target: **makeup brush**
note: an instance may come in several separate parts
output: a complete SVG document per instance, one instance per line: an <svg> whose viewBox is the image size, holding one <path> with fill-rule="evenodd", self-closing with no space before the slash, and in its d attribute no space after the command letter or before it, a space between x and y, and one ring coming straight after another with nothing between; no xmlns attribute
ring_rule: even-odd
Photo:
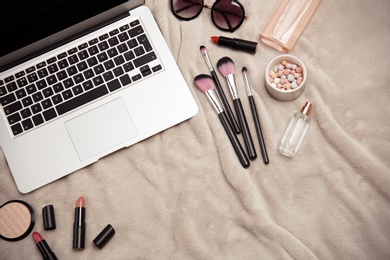
<svg viewBox="0 0 390 260"><path fill-rule="evenodd" d="M240 124L244 139L246 147L248 151L248 155L250 159L254 160L257 156L256 152L251 135L247 122L243 107L240 99L238 95L234 74L235 70L233 61L228 57L223 57L217 62L217 66L220 72L226 80L230 90L232 96L238 119Z"/></svg>
<svg viewBox="0 0 390 260"><path fill-rule="evenodd" d="M264 163L268 165L269 161L265 144L261 128L260 122L257 111L254 99L252 93L248 78L248 73L246 67L242 67L242 73L244 81L248 96L249 102L251 109L254 122L256 129L257 134L259 141L261 151Z"/></svg>
<svg viewBox="0 0 390 260"><path fill-rule="evenodd" d="M215 83L216 87L217 90L222 102L228 116L231 124L236 133L239 134L241 131L240 127L235 118L231 108L227 99L224 92L216 73L209 57L206 47L202 45L200 48L201 53L207 65L211 75Z"/></svg>
<svg viewBox="0 0 390 260"><path fill-rule="evenodd" d="M226 114L214 89L215 85L212 77L204 74L200 74L193 79L196 85L201 91L205 93L213 107L217 113L220 120L227 134L237 156L241 164L245 168L247 168L251 165L236 135L230 125Z"/></svg>

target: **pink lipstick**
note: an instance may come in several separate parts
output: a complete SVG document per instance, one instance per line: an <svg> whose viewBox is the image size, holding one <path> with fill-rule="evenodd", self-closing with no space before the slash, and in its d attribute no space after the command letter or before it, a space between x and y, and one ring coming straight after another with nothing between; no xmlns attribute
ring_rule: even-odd
<svg viewBox="0 0 390 260"><path fill-rule="evenodd" d="M82 196L76 201L75 216L74 228L73 239L73 249L77 249L80 250L85 248L85 234L86 230L85 215L86 210L85 209L85 201L83 196Z"/></svg>
<svg viewBox="0 0 390 260"><path fill-rule="evenodd" d="M42 237L38 232L33 232L33 238L36 243L37 246L42 255L45 260L57 260L57 258L53 251L51 249L46 241Z"/></svg>

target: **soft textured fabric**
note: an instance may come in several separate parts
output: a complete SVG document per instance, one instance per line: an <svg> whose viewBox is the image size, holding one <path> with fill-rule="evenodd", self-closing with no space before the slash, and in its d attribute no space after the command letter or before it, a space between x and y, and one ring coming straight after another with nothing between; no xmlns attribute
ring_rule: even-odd
<svg viewBox="0 0 390 260"><path fill-rule="evenodd" d="M305 63L308 70L307 86L302 96L291 102L278 102L268 94L264 86L264 71L268 62L281 53L259 42L255 56L211 43L210 36L220 35L258 41L260 32L277 1L255 0L241 0L250 18L234 33L222 33L212 23L209 10L205 8L197 19L188 22L179 20L171 14L169 1L147 0L146 4L152 11L160 28L199 107L198 115L135 145L112 154L87 167L26 195L20 194L17 190L3 154L0 149L0 204L12 199L23 199L35 208L36 225L34 230L40 232L60 259L355 259L390 259L390 75L389 71L390 59L390 2L385 0L370 1L330 0L323 1L291 53ZM200 45L206 46L214 66L222 56L229 56L235 63L237 85L258 155L247 170L242 168L215 112L204 94L195 87L193 79L196 75L209 72L199 50ZM302 146L295 158L289 159L279 154L278 147L283 132L292 114L300 109L308 101L313 103L310 128ZM267 166L263 163L241 73L242 66L247 67L270 161ZM0 259L42 259L31 235L19 242L0 241ZM86 248L82 251L73 251L72 244L75 200L84 195L87 214ZM49 203L55 206L57 229L50 231L43 231L42 208ZM99 249L91 242L108 223L116 229L116 234L103 249ZM230 100L226 83L219 73L219 78Z"/></svg>

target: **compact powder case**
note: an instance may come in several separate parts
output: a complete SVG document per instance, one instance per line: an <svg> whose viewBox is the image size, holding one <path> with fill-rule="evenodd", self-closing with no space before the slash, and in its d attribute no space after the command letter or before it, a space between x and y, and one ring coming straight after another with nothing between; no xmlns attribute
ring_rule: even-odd
<svg viewBox="0 0 390 260"><path fill-rule="evenodd" d="M12 200L3 204L0 208L0 237L5 240L10 241L17 241L21 240L30 234L35 224L34 210L29 204L21 200Z"/></svg>

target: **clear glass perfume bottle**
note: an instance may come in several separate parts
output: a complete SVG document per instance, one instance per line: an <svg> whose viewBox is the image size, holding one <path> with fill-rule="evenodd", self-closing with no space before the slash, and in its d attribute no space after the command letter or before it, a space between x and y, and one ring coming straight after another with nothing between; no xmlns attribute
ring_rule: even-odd
<svg viewBox="0 0 390 260"><path fill-rule="evenodd" d="M310 117L309 117L313 103L307 102L302 108L300 112L294 113L283 135L279 148L279 152L284 155L290 157L294 157L298 151L301 145L309 127Z"/></svg>

